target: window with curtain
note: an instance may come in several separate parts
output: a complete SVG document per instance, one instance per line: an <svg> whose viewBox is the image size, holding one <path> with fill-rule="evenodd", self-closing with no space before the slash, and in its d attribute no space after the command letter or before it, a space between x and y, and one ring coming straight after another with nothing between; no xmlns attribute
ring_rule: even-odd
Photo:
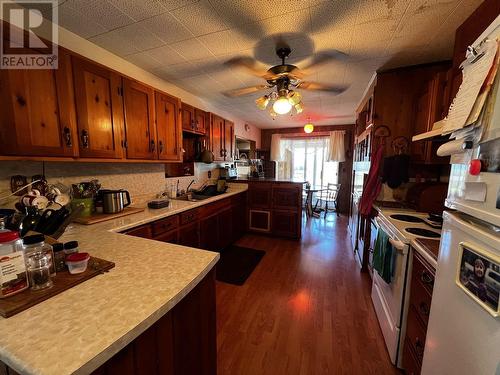
<svg viewBox="0 0 500 375"><path fill-rule="evenodd" d="M328 162L330 142L330 138L326 136L324 137L310 137L284 138L280 139L280 150L281 160L277 164L277 174L279 178L291 178L308 182L313 186L325 186L329 183L338 183L338 178L339 162Z"/></svg>

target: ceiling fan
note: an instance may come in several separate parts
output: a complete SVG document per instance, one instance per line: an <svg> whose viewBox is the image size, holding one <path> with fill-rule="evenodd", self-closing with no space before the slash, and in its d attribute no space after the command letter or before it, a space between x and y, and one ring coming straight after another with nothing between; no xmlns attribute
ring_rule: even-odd
<svg viewBox="0 0 500 375"><path fill-rule="evenodd" d="M329 92L335 94L339 94L345 91L346 87L335 85L329 85L316 82L304 81L303 78L310 73L311 68L316 68L335 58L333 55L326 53L316 55L311 63L305 69L299 69L296 65L286 64L285 60L289 57L292 51L288 45L281 45L276 48L276 54L281 60L281 64L273 66L267 70L260 68L256 60L249 57L239 57L229 60L226 64L231 66L242 67L252 74L256 76L264 79L267 83L234 90L227 91L223 94L229 97L237 97L252 94L259 91L276 87L276 91L273 91L256 99L256 104L259 109L265 110L272 101L273 105L269 107L270 114L273 118L280 114L287 114L293 110L298 114L303 111L302 96L300 92L293 90L297 88L304 90Z"/></svg>

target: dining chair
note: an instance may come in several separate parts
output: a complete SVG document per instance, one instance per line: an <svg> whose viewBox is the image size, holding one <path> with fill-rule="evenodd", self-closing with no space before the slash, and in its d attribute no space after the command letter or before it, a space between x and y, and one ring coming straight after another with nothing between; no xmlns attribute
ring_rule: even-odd
<svg viewBox="0 0 500 375"><path fill-rule="evenodd" d="M339 217L338 207L338 197L341 185L341 184L328 183L326 190L322 191L318 198L320 208L324 203L324 213L325 211L324 218L326 219L328 212L336 212Z"/></svg>

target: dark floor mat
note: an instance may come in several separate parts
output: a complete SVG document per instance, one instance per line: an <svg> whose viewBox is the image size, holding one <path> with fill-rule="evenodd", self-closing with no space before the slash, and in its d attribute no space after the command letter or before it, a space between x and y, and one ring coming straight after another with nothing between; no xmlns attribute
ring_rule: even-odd
<svg viewBox="0 0 500 375"><path fill-rule="evenodd" d="M221 252L221 256L216 268L216 279L219 281L236 285L243 285L265 254L265 251L236 246L231 246Z"/></svg>

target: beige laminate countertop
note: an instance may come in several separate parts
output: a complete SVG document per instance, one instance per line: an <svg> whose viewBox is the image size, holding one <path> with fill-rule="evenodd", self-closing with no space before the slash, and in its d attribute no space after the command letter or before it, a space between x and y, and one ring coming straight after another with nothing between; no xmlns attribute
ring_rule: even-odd
<svg viewBox="0 0 500 375"><path fill-rule="evenodd" d="M115 267L109 272L91 279L10 318L0 318L0 360L22 374L62 375L67 374L86 374L96 369L148 328L172 308L199 283L214 266L220 257L217 253L120 234L124 230L216 201L239 193L247 189L247 185L239 184L230 188L227 193L199 202L172 201L169 208L154 210L146 209L144 212L89 226L75 224L67 229L60 241L79 240L80 250L101 258L115 262Z"/></svg>

